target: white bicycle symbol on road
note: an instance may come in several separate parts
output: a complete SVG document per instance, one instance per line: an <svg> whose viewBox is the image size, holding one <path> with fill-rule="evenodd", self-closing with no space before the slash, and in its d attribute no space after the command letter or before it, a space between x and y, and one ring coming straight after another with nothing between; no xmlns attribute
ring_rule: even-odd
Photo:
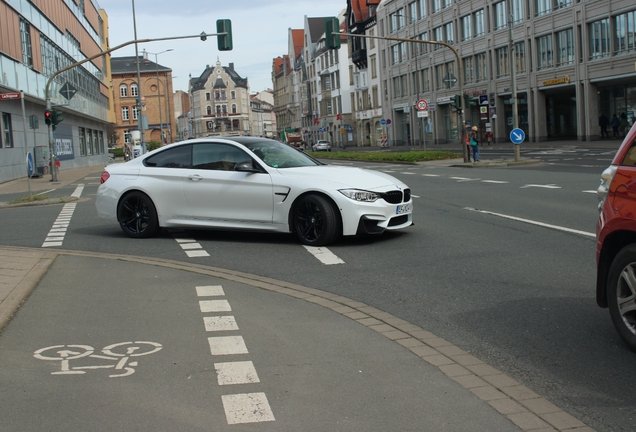
<svg viewBox="0 0 636 432"><path fill-rule="evenodd" d="M162 345L158 343L146 341L137 341L135 342L124 342L113 344L105 347L100 351L106 355L94 354L95 349L87 345L60 345L52 346L40 349L34 352L34 357L41 360L54 361L61 361L61 370L50 374L57 375L85 374L86 370L114 368L116 370L123 370L123 373L110 375L109 378L129 376L135 372L134 367L139 366L137 361L129 361L131 357L138 357L156 353L162 349ZM116 361L117 364L88 366L80 366L70 367L70 360L76 360L84 357L106 360Z"/></svg>

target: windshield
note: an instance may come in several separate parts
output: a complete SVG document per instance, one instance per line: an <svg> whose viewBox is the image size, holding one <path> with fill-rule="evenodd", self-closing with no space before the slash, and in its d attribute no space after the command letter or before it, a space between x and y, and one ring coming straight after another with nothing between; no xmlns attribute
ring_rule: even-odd
<svg viewBox="0 0 636 432"><path fill-rule="evenodd" d="M312 166L323 165L322 163L300 151L293 148L283 143L270 139L242 141L236 140L248 148L267 165L274 168L286 168Z"/></svg>

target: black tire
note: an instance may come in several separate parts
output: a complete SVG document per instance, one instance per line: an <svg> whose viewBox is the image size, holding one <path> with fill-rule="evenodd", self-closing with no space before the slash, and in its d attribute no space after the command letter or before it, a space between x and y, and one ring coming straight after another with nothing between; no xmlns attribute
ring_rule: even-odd
<svg viewBox="0 0 636 432"><path fill-rule="evenodd" d="M614 325L619 335L630 349L636 352L636 245L632 244L625 247L616 255L609 270L607 291L610 314Z"/></svg>
<svg viewBox="0 0 636 432"><path fill-rule="evenodd" d="M302 244L313 246L321 246L326 245L334 241L338 236L340 231L339 226L339 219L334 208L330 202L322 196L310 194L302 197L296 202L292 216L292 221L293 231Z"/></svg>
<svg viewBox="0 0 636 432"><path fill-rule="evenodd" d="M154 236L160 229L156 210L152 201L146 194L139 192L130 192L123 197L119 202L117 214L120 225L125 234L133 238L148 238Z"/></svg>

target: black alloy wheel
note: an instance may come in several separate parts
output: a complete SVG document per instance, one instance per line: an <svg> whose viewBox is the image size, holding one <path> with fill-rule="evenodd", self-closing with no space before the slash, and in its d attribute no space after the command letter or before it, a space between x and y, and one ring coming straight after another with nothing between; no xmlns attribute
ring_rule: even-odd
<svg viewBox="0 0 636 432"><path fill-rule="evenodd" d="M333 207L329 201L323 197L318 195L307 195L299 199L294 208L294 212L292 218L293 230L302 244L313 246L322 246L331 243L338 237L339 231L339 220Z"/></svg>
<svg viewBox="0 0 636 432"><path fill-rule="evenodd" d="M631 350L636 351L636 245L632 244L625 247L617 254L612 263L609 273L607 290L610 314L614 325L619 335Z"/></svg>
<svg viewBox="0 0 636 432"><path fill-rule="evenodd" d="M154 205L151 199L143 193L139 192L131 192L124 196L121 200L118 206L118 220L123 231L129 236L133 238L146 238L151 237L156 234L159 229L158 216Z"/></svg>

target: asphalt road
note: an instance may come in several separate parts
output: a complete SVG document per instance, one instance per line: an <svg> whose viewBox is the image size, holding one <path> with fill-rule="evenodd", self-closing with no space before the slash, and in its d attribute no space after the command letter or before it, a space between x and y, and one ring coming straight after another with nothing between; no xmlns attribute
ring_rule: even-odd
<svg viewBox="0 0 636 432"><path fill-rule="evenodd" d="M343 295L364 302L427 329L510 375L599 431L635 431L636 421L632 414L636 403L631 372L634 356L622 345L611 324L608 312L597 307L594 303L596 194L600 173L612 160L606 150L537 155L544 163L527 167L470 169L355 163L391 173L411 186L415 201L415 226L401 233L390 233L377 238L343 239L328 249L344 263L327 266L288 235L195 231L180 233L164 231L159 237L146 240L128 240L116 224L98 219L93 204L99 179L88 179L61 248L149 256L196 262L275 278ZM0 210L1 244L41 247L62 206L31 207ZM183 235L198 242L208 255L190 258L174 238ZM75 184L57 193L69 196L75 189Z"/></svg>

